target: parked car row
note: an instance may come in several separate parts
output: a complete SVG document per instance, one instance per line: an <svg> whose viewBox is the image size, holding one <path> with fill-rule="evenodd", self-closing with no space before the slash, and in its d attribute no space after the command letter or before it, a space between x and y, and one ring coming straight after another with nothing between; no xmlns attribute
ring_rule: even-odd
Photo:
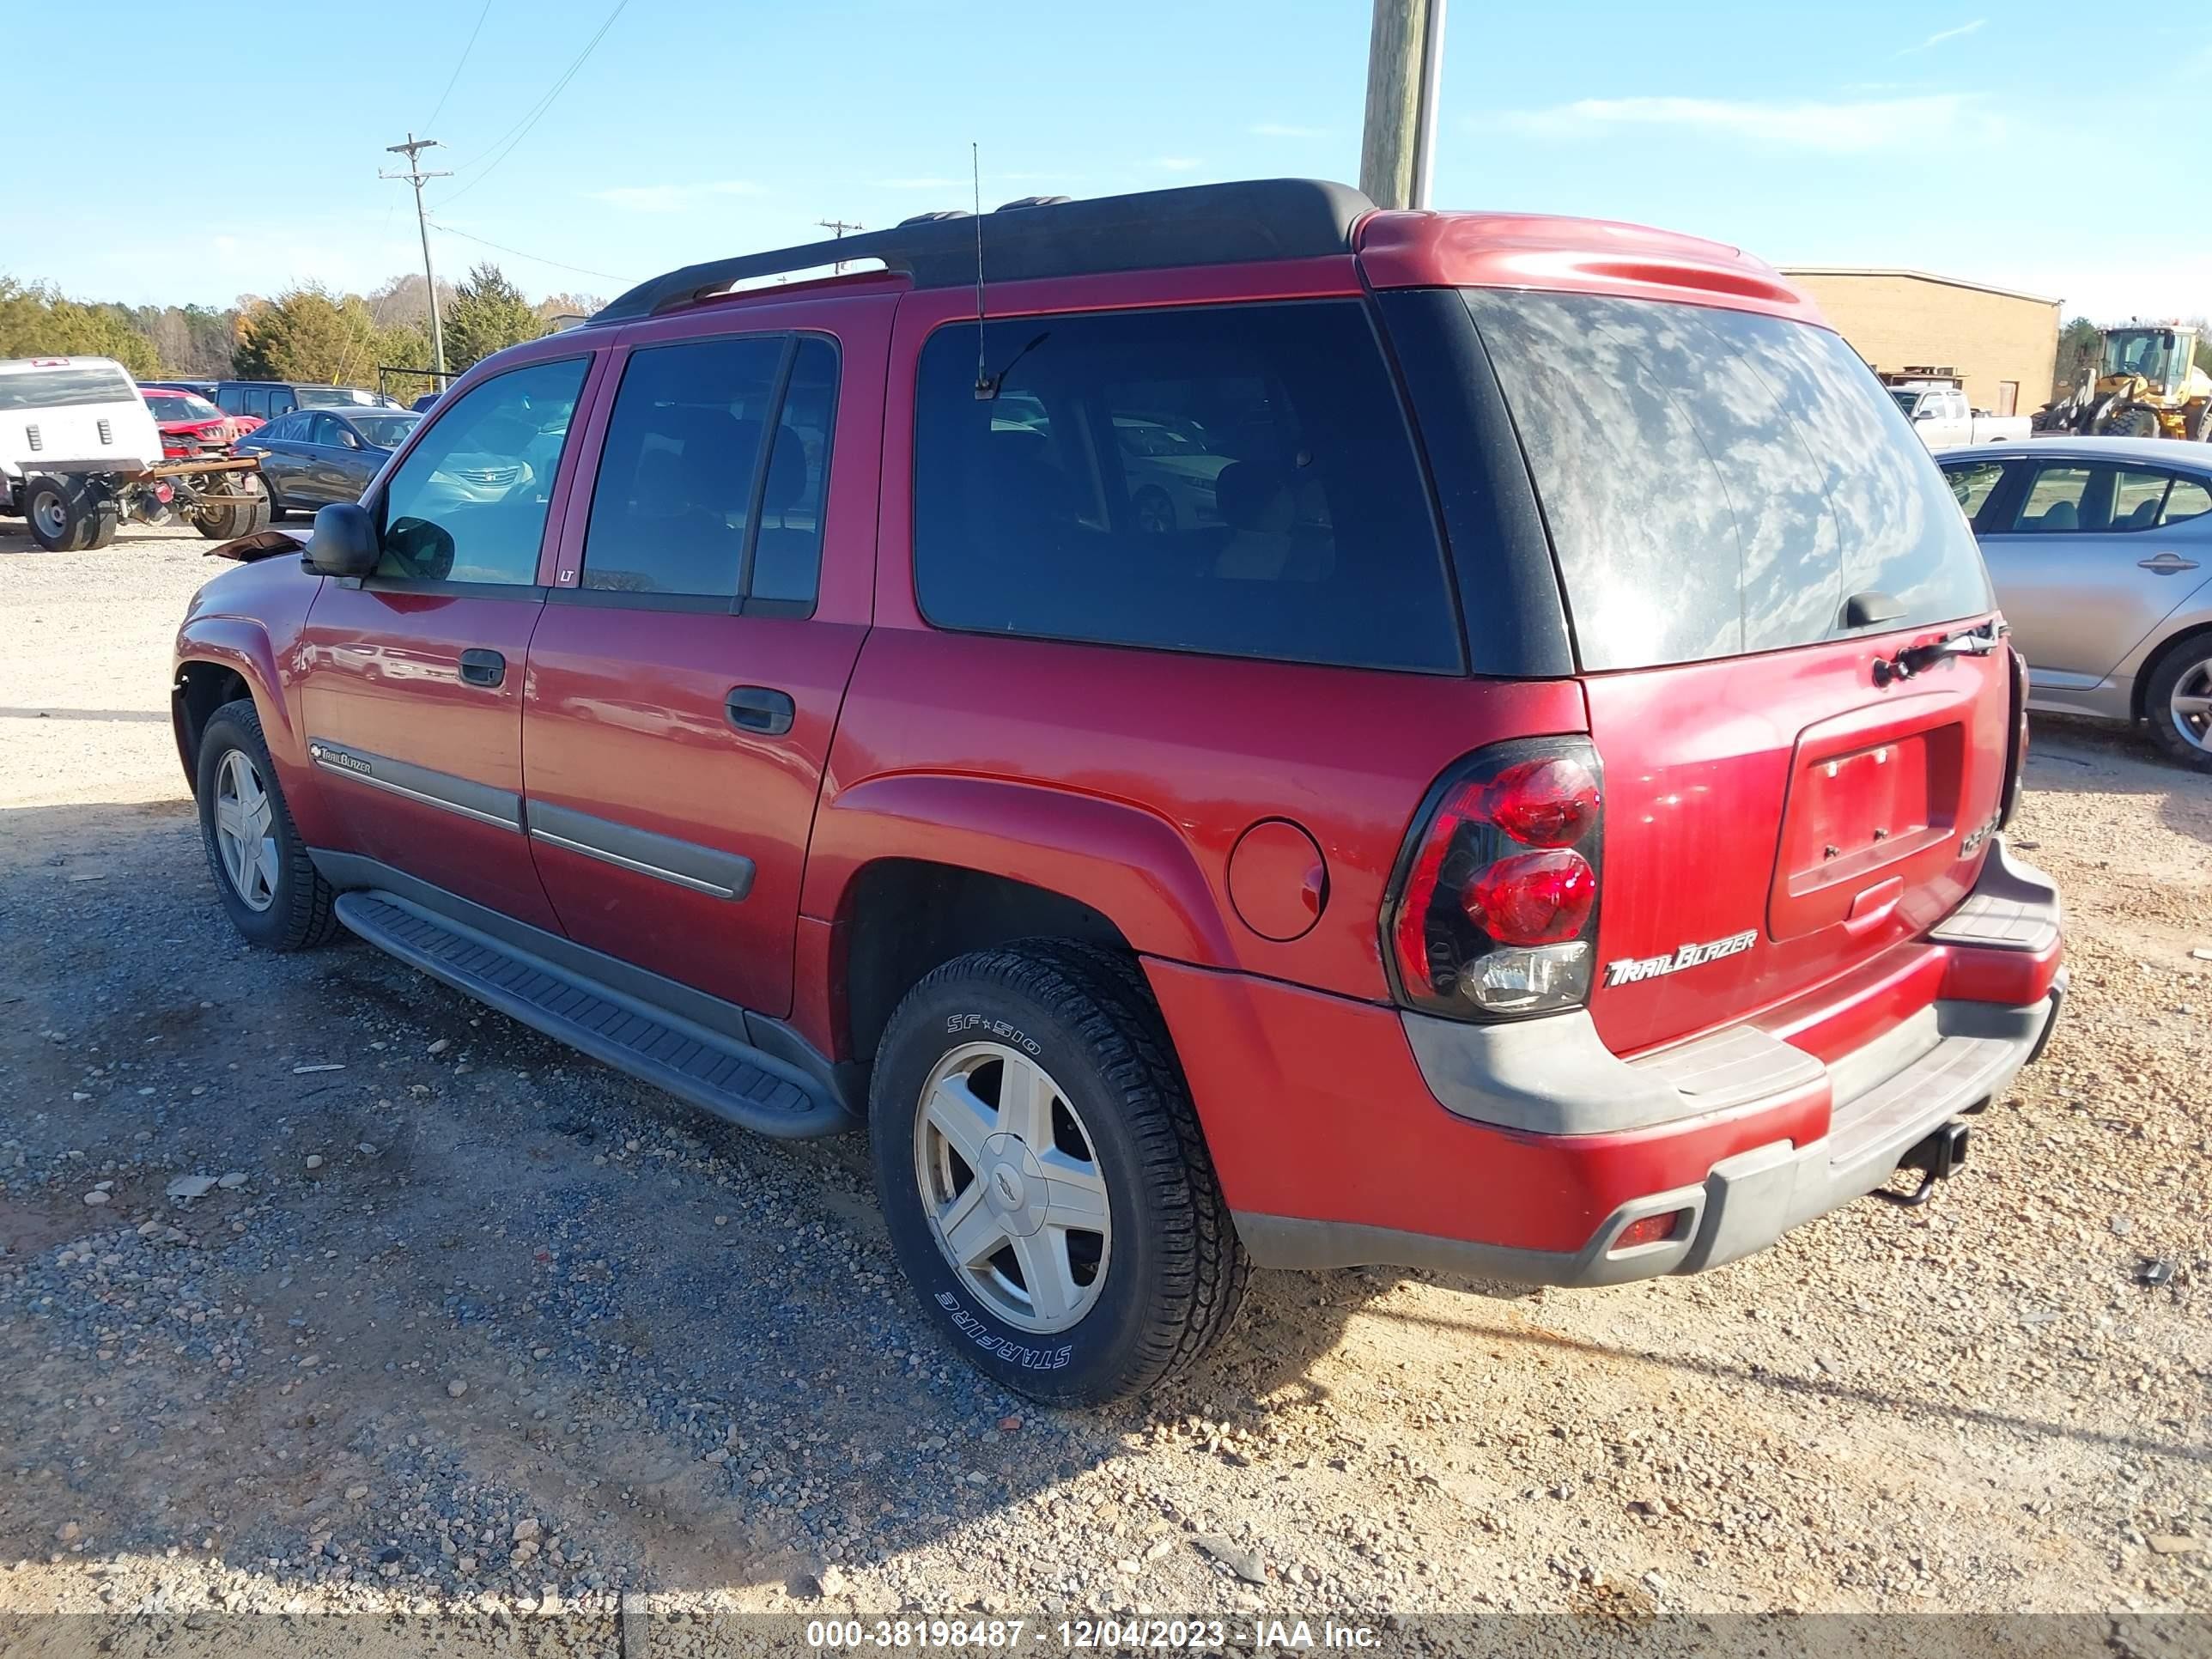
<svg viewBox="0 0 2212 1659"><path fill-rule="evenodd" d="M300 409L278 416L236 445L235 453L257 459L269 497L272 519L282 519L293 509L357 500L380 468L422 418L412 411L393 409Z"/></svg>

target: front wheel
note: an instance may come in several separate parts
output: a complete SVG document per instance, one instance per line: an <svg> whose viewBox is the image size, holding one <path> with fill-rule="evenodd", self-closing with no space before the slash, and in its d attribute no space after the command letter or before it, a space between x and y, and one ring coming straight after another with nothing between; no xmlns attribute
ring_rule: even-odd
<svg viewBox="0 0 2212 1659"><path fill-rule="evenodd" d="M256 474L239 474L243 482L234 487L252 498L216 507L203 507L193 516L194 526L204 538L223 542L256 533L270 524L271 509L270 499Z"/></svg>
<svg viewBox="0 0 2212 1659"><path fill-rule="evenodd" d="M2170 646L2154 664L2147 681L2144 705L2154 738L2172 757L2201 770L2212 771L2212 633L2200 633Z"/></svg>
<svg viewBox="0 0 2212 1659"><path fill-rule="evenodd" d="M210 717L201 737L197 768L197 794L204 847L225 911L249 944L283 951L321 944L337 932L334 890L318 872L290 817L252 700L245 697L222 705Z"/></svg>
<svg viewBox="0 0 2212 1659"><path fill-rule="evenodd" d="M879 1045L871 1091L870 1125L878 1186L895 1249L931 1316L975 1367L1003 1386L1054 1405L1095 1405L1148 1389L1198 1360L1225 1329L1241 1297L1248 1269L1167 1035L1140 973L1125 957L1070 941L1039 940L974 953L933 970L901 1003Z"/></svg>

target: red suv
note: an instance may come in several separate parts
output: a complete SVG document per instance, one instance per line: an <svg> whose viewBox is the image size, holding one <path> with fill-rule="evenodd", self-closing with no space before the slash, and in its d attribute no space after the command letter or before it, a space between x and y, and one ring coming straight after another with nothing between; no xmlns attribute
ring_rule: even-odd
<svg viewBox="0 0 2212 1659"><path fill-rule="evenodd" d="M1397 1263L1573 1286L1711 1267L1905 1171L1948 1175L1978 1112L2044 1042L2063 990L2057 896L1999 835L2021 781L2024 685L1968 529L1936 468L1875 376L1776 271L1729 247L1631 226L1515 216L1381 211L1342 186L1279 180L1007 209L684 269L625 294L582 328L507 350L469 372L353 504L324 507L301 557L258 558L198 594L177 642L174 726L225 907L249 940L291 949L345 928L492 1006L715 1114L780 1137L868 1126L890 1237L927 1308L983 1370L1044 1400L1091 1402L1150 1384L1202 1353L1231 1319L1249 1267Z"/></svg>

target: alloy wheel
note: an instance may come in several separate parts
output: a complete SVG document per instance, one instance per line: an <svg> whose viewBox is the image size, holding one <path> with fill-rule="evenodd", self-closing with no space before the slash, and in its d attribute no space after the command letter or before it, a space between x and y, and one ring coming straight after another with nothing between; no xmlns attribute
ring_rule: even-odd
<svg viewBox="0 0 2212 1659"><path fill-rule="evenodd" d="M67 524L66 506L60 495L50 488L34 493L30 504L30 512L33 523L42 537L58 540L64 533Z"/></svg>
<svg viewBox="0 0 2212 1659"><path fill-rule="evenodd" d="M1065 1091L1035 1059L1005 1043L985 1042L960 1046L941 1060L924 1084L915 1128L915 1170L932 1237L966 1285L997 1317L1018 1328L1048 1334L1070 1329L1096 1305L1108 1273L1112 1228L1108 1191L1095 1143Z"/></svg>
<svg viewBox="0 0 2212 1659"><path fill-rule="evenodd" d="M2207 659L2185 668L2177 679L2169 697L2169 714L2175 727L2184 739L2199 750L2212 752L2212 659Z"/></svg>
<svg viewBox="0 0 2212 1659"><path fill-rule="evenodd" d="M274 901L279 864L273 819L273 803L252 760L243 750L233 749L224 755L217 772L214 812L216 837L226 878L242 902L255 912L267 911Z"/></svg>

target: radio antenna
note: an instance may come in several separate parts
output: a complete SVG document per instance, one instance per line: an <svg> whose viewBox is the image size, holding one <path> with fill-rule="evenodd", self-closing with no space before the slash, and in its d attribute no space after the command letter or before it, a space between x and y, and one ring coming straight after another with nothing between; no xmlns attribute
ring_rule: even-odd
<svg viewBox="0 0 2212 1659"><path fill-rule="evenodd" d="M979 400L994 399L997 389L988 371L985 337L985 300L983 252L983 225L980 193L980 144L971 140L971 173L975 232L975 291L978 332L977 374L973 396Z"/></svg>

